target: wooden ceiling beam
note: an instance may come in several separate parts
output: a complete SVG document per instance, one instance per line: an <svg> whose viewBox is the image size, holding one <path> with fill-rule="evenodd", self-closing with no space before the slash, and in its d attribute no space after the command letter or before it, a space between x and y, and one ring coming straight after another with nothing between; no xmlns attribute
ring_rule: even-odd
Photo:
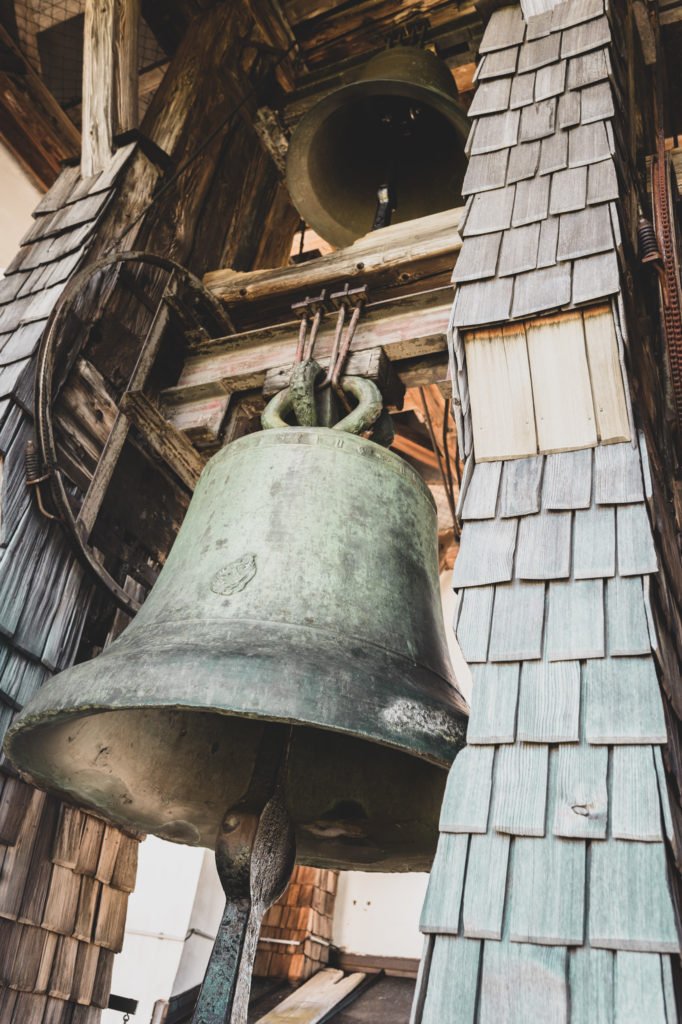
<svg viewBox="0 0 682 1024"><path fill-rule="evenodd" d="M80 133L37 74L33 70L6 29L0 23L0 51L3 57L0 67L0 134L5 144L35 183L42 189L49 188L60 172L63 161L76 157L80 149Z"/></svg>

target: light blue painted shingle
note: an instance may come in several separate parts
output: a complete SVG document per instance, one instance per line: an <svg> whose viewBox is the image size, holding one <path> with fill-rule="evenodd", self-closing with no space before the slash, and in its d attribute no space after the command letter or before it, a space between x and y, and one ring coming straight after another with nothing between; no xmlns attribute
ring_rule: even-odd
<svg viewBox="0 0 682 1024"><path fill-rule="evenodd" d="M466 494L462 511L462 519L467 520L473 520L494 518L496 512L498 495L503 463L499 462L492 462L480 463L475 466Z"/></svg>
<svg viewBox="0 0 682 1024"><path fill-rule="evenodd" d="M542 508L550 510L583 509L589 507L592 482L592 451L587 449L570 452L553 454L546 456L542 501Z"/></svg>
<svg viewBox="0 0 682 1024"><path fill-rule="evenodd" d="M555 762L552 781L556 791L552 794L553 818L547 825L555 834L567 838L604 839L606 835L608 812L607 772L609 756L608 748L573 744L562 744L550 755Z"/></svg>
<svg viewBox="0 0 682 1024"><path fill-rule="evenodd" d="M494 662L505 661L516 661L539 658L541 654L545 599L545 583L517 582L499 585L496 588L490 639L489 660Z"/></svg>
<svg viewBox="0 0 682 1024"><path fill-rule="evenodd" d="M542 511L536 514L521 517L519 521L515 568L516 578L524 580L561 579L569 577L571 556L571 524L572 516L570 512L550 512Z"/></svg>
<svg viewBox="0 0 682 1024"><path fill-rule="evenodd" d="M600 445L594 451L595 500L598 504L624 504L644 501L639 449L628 443Z"/></svg>
<svg viewBox="0 0 682 1024"><path fill-rule="evenodd" d="M513 519L503 520L496 519L465 522L463 527L460 551L455 562L453 578L453 585L456 590L465 587L486 585L511 580L517 531L517 520Z"/></svg>
<svg viewBox="0 0 682 1024"><path fill-rule="evenodd" d="M573 574L576 579L591 579L611 577L615 574L616 550L615 511L611 506L593 506L586 509L576 511L574 519L573 544Z"/></svg>
<svg viewBox="0 0 682 1024"><path fill-rule="evenodd" d="M663 983L661 956L654 953L640 953L623 951L615 954L615 987L614 1024L629 1024L636 1021L641 1021L647 1024L675 1024L674 1019L667 1016Z"/></svg>
<svg viewBox="0 0 682 1024"><path fill-rule="evenodd" d="M567 950L563 948L503 942L485 941L481 977L479 1024L529 1024L533 1022L550 1022L554 1024L568 1024L569 1002L567 987ZM452 1024L459 1023L459 1017L452 1017ZM444 1019L438 1024L446 1024Z"/></svg>
<svg viewBox="0 0 682 1024"><path fill-rule="evenodd" d="M650 574L658 571L658 562L646 506L642 503L630 505L622 505L617 508L618 572L625 576Z"/></svg>
<svg viewBox="0 0 682 1024"><path fill-rule="evenodd" d="M503 466L500 502L500 516L504 518L508 517L523 516L535 513L540 510L540 495L544 456L535 456L530 458L518 459L506 461Z"/></svg>
<svg viewBox="0 0 682 1024"><path fill-rule="evenodd" d="M500 939L502 932L510 841L510 836L491 831L484 835L473 835L470 839L470 849L463 903L463 924L464 934L473 938Z"/></svg>
<svg viewBox="0 0 682 1024"><path fill-rule="evenodd" d="M468 589L462 594L456 630L456 634L459 645L466 660L471 663L477 663L486 661L489 642L491 619L495 588L493 586Z"/></svg>
<svg viewBox="0 0 682 1024"><path fill-rule="evenodd" d="M646 952L677 953L678 939L667 880L667 865L663 844L610 839L604 842L593 843L591 847L590 894L588 937L593 947Z"/></svg>
<svg viewBox="0 0 682 1024"><path fill-rule="evenodd" d="M514 663L507 664L472 666L473 690L471 712L468 725L467 740L468 744L501 744L514 742L515 737L517 704L519 685L519 665Z"/></svg>
<svg viewBox="0 0 682 1024"><path fill-rule="evenodd" d="M550 832L543 838L517 838L514 843L510 884L510 913L509 934L512 941L564 946L580 944L583 940L585 896L586 844L581 840L559 838Z"/></svg>
<svg viewBox="0 0 682 1024"><path fill-rule="evenodd" d="M611 834L616 838L652 842L662 842L661 810L653 751L649 745L634 746L616 746L612 750Z"/></svg>
<svg viewBox="0 0 682 1024"><path fill-rule="evenodd" d="M571 950L569 956L569 972L571 1003L571 1024L614 1024L613 1012L614 998L614 965L615 955L610 951L579 947Z"/></svg>
<svg viewBox="0 0 682 1024"><path fill-rule="evenodd" d="M559 661L603 657L605 651L604 636L604 615L603 582L599 580L571 580L550 583L549 592L546 648L548 661Z"/></svg>
<svg viewBox="0 0 682 1024"><path fill-rule="evenodd" d="M658 681L652 657L642 657L604 658L587 661L585 668L585 729L588 742L598 744L631 743L659 744L668 742Z"/></svg>
<svg viewBox="0 0 682 1024"><path fill-rule="evenodd" d="M546 662L526 662L522 665L518 715L518 739L524 741L557 743L576 742L579 736L580 691L581 687L580 666L578 661L550 663Z"/></svg>
<svg viewBox="0 0 682 1024"><path fill-rule="evenodd" d="M548 746L536 744L517 744L499 747L496 755L491 819L491 826L498 831L515 835L539 837L545 835L545 816L547 796L548 761Z"/></svg>
<svg viewBox="0 0 682 1024"><path fill-rule="evenodd" d="M485 833L487 825L495 750L492 746L468 746L458 754L448 776L440 817L440 830L444 832L460 833L465 832Z"/></svg>
<svg viewBox="0 0 682 1024"><path fill-rule="evenodd" d="M468 835L440 834L436 854L430 876L419 927L424 934L458 934L461 902L468 849Z"/></svg>
<svg viewBox="0 0 682 1024"><path fill-rule="evenodd" d="M606 598L607 616L607 645L608 653L613 656L649 654L651 647L641 577L624 577L618 576L608 581Z"/></svg>
<svg viewBox="0 0 682 1024"><path fill-rule="evenodd" d="M428 986L420 1024L475 1024L477 988L480 956L482 943L477 940L447 936L436 936L431 960Z"/></svg>

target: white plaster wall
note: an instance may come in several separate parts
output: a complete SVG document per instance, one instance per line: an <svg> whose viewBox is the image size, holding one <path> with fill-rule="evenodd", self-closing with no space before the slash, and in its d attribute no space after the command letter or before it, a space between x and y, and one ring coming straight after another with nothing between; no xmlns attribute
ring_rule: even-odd
<svg viewBox="0 0 682 1024"><path fill-rule="evenodd" d="M169 998L174 990L174 985L190 924L198 883L204 862L205 850L180 846L150 837L141 844L136 889L129 901L123 950L115 959L112 988L114 994L138 1000L139 1004L135 1019L136 1024L149 1024L155 1000ZM121 1014L111 1011L103 1011L102 1024L121 1024Z"/></svg>
<svg viewBox="0 0 682 1024"><path fill-rule="evenodd" d="M340 875L332 929L332 942L342 950L358 954L414 958L421 956L422 938L417 928L428 881L427 874L391 874L356 872L345 872Z"/></svg>
<svg viewBox="0 0 682 1024"><path fill-rule="evenodd" d="M6 147L0 141L0 275L9 264L18 250L20 240L31 225L31 214L40 200L41 194L31 181L20 165Z"/></svg>

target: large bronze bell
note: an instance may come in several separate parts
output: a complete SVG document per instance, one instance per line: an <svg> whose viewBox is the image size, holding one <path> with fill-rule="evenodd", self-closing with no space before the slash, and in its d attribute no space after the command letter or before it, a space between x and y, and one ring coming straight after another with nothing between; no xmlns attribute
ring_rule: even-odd
<svg viewBox="0 0 682 1024"><path fill-rule="evenodd" d="M366 439L326 428L288 428L249 435L222 449L206 466L171 554L147 602L126 631L94 661L73 667L47 684L16 721L6 742L10 758L30 781L87 807L116 824L183 843L213 846L225 813L248 789L268 722L294 723L286 770L285 797L301 861L326 866L390 870L427 869L434 851L445 770L464 741L466 705L456 688L446 648L438 588L435 508L428 489L404 460Z"/></svg>
<svg viewBox="0 0 682 1024"><path fill-rule="evenodd" d="M365 64L357 79L328 94L303 117L293 133L288 154L287 183L293 202L304 219L325 239L336 246L346 246L375 227L379 190L389 193L384 202L391 205L394 222L406 221L460 205L461 187L466 167L464 145L469 129L466 115L457 101L457 91L449 68L431 51L406 46L385 50Z"/></svg>

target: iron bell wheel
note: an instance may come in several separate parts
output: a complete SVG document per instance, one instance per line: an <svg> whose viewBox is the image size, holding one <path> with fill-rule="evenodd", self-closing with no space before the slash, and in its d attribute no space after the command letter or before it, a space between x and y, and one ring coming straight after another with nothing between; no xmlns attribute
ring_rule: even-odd
<svg viewBox="0 0 682 1024"><path fill-rule="evenodd" d="M381 52L365 64L358 78L325 97L301 119L292 136L287 159L287 185L294 205L307 223L327 241L342 248L371 230L377 205L377 190L389 180L396 204L393 222L403 222L452 208L461 204L461 188L466 168L464 145L470 128L448 66L430 51L412 47L399 47Z"/></svg>
<svg viewBox="0 0 682 1024"><path fill-rule="evenodd" d="M456 686L446 647L438 584L435 506L427 487L405 461L366 439L323 428L290 428L249 435L222 449L205 468L176 541L150 597L125 632L96 659L70 669L48 682L17 719L6 739L9 758L28 780L121 826L187 844L213 847L224 814L247 790L266 722L294 723L287 766L286 802L295 827L299 861L329 867L398 870L427 869L434 851L446 768L464 743L466 705Z"/></svg>

